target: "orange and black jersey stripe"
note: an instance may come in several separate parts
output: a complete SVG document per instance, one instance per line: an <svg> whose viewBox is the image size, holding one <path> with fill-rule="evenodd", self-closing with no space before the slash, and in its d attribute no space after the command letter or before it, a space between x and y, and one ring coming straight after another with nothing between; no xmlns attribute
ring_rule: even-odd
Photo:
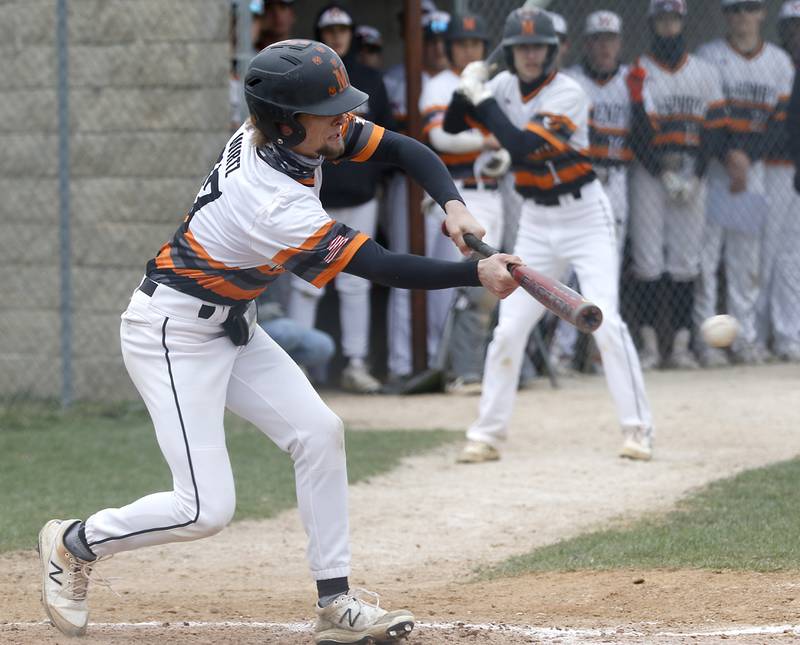
<svg viewBox="0 0 800 645"><path fill-rule="evenodd" d="M575 125L567 116L542 112L536 115L523 130L516 128L502 111L494 99L483 101L476 109L477 117L498 139L511 155L517 191L524 197L533 199L546 198L575 192L579 188L596 178L591 161L585 153L572 147L569 142L576 129Z"/></svg>
<svg viewBox="0 0 800 645"><path fill-rule="evenodd" d="M454 179L465 180L465 185L476 185L474 178L474 164L482 151L476 150L471 152L454 154L435 151L438 155ZM431 130L437 127L442 127L448 105L432 105L422 113L423 125L423 136L430 145L429 139ZM468 116L466 124L471 128L480 130L485 136L490 133L483 125ZM497 179L489 177L481 177L484 187L496 187Z"/></svg>
<svg viewBox="0 0 800 645"><path fill-rule="evenodd" d="M217 304L230 305L257 298L283 272L290 271L318 287L322 287L344 268L367 237L343 224L331 220L308 238L298 247L285 249L274 256L270 262L258 267L246 268L228 266L213 259L196 239L187 224L182 225L168 243L164 244L157 255L147 264L147 276L156 281L203 300Z"/></svg>
<svg viewBox="0 0 800 645"><path fill-rule="evenodd" d="M625 165L633 159L633 151L629 144L629 128L615 128L599 125L590 119L589 124L589 138L590 144L587 155L591 158L593 164L609 167Z"/></svg>

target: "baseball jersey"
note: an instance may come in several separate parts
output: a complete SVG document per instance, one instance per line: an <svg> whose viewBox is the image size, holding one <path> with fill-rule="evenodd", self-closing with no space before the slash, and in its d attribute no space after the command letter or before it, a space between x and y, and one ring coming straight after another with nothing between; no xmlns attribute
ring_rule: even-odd
<svg viewBox="0 0 800 645"><path fill-rule="evenodd" d="M625 81L628 71L628 66L620 66L615 74L606 80L600 80L589 76L582 65L576 65L564 71L579 83L588 96L591 103L589 121L589 154L594 165L611 166L623 165L633 160L633 152L629 144L631 110L629 94Z"/></svg>
<svg viewBox="0 0 800 645"><path fill-rule="evenodd" d="M710 63L718 70L726 103L729 140L728 147L742 149L753 159L763 158L765 153L765 138L770 121L774 119L785 119L785 112L791 90L793 67L790 57L781 49L770 43L764 43L755 53L744 55L733 48L726 39L718 39L699 48L697 55Z"/></svg>
<svg viewBox="0 0 800 645"><path fill-rule="evenodd" d="M214 304L231 305L256 298L282 273L288 270L318 287L322 287L344 268L367 237L363 234L331 219L322 207L319 197L321 181L321 159L312 167L293 165L290 159L253 144L254 128L247 122L231 137L201 188L192 207L173 237L147 265L147 274L152 280ZM384 128L348 113L343 134L345 150L341 160L366 161L373 154L383 136Z"/></svg>
<svg viewBox="0 0 800 645"><path fill-rule="evenodd" d="M455 91L459 87L460 77L453 70L447 69L432 77L426 84L420 96L419 106L423 123L423 134L427 140L431 130L436 127L441 127L449 104ZM437 152L453 178L466 180L464 185L475 184L473 167L476 160L481 153L481 149L470 152L458 154ZM489 135L488 130L475 120L468 117L467 122L475 129L480 130L483 135ZM496 178L482 177L483 186L497 186Z"/></svg>
<svg viewBox="0 0 800 645"><path fill-rule="evenodd" d="M517 76L504 71L490 81L489 86L500 108L516 128L531 131L545 139L548 143L527 155L524 161L514 160L515 189L524 197L536 199L572 193L596 178L588 155L589 141L588 129L589 115L589 97L577 81L560 72L553 72L539 87L523 97Z"/></svg>
<svg viewBox="0 0 800 645"><path fill-rule="evenodd" d="M648 55L642 55L639 63L647 72L644 88L644 108L654 128L654 134L651 144L656 154L670 152L689 153L694 157L698 156L704 131L721 131L726 126L726 106L719 77L715 68L695 55L685 54L681 62L674 68L667 68Z"/></svg>
<svg viewBox="0 0 800 645"><path fill-rule="evenodd" d="M384 82L389 100L393 118L396 124L398 132L407 133L408 123L408 119L406 95L406 74L405 65L401 64L397 64L389 69L384 75ZM423 70L421 82L421 95L424 91L427 84L431 78L430 74Z"/></svg>

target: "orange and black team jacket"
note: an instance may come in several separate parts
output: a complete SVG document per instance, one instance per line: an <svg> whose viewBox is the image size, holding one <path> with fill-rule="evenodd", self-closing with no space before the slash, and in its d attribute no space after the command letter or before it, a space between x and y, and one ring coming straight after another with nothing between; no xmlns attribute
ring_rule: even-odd
<svg viewBox="0 0 800 645"><path fill-rule="evenodd" d="M588 134L589 102L587 95L577 82L564 74L553 72L536 83L529 85L521 84L516 76L506 73L499 74L487 85L494 95L474 108L462 94L456 92L445 117L444 130L448 132L458 132L470 126L470 117L494 134L501 144L511 155L516 189L522 196L544 204L557 204L559 195L579 193L581 187L596 178L589 155L589 138Z"/></svg>
<svg viewBox="0 0 800 645"><path fill-rule="evenodd" d="M147 264L147 274L152 280L214 304L233 305L257 298L283 271L290 271L317 287L322 287L348 266L359 250L370 242L366 235L330 218L320 203L319 192L322 176L321 159L305 159L275 146L256 147L252 125L245 124L231 137L202 186L193 205L174 235ZM349 114L343 131L344 151L339 159L360 162L372 161L398 165L417 181L441 204L461 198L446 169L436 155L423 144Z"/></svg>

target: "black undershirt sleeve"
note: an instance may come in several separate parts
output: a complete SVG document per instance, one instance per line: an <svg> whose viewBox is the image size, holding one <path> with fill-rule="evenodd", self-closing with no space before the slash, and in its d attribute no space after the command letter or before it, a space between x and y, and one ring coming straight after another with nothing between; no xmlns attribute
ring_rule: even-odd
<svg viewBox="0 0 800 645"><path fill-rule="evenodd" d="M480 286L476 261L450 262L410 254L392 253L372 240L368 239L355 253L343 271L382 285L396 288L433 290L463 286Z"/></svg>
<svg viewBox="0 0 800 645"><path fill-rule="evenodd" d="M527 155L548 144L546 139L529 130L522 130L514 126L500 108L495 99L491 98L480 103L476 108L476 112L480 120L492 133L509 153L514 162L519 163L524 161Z"/></svg>
<svg viewBox="0 0 800 645"><path fill-rule="evenodd" d="M474 109L472 105L461 92L455 91L446 111L443 126L444 133L456 134L471 128L466 122L467 116L473 115Z"/></svg>
<svg viewBox="0 0 800 645"><path fill-rule="evenodd" d="M409 137L386 129L380 142L369 160L374 162L391 164L399 167L424 188L427 193L443 208L448 201L455 200L464 202L452 179L451 175L442 161L432 150L423 144Z"/></svg>

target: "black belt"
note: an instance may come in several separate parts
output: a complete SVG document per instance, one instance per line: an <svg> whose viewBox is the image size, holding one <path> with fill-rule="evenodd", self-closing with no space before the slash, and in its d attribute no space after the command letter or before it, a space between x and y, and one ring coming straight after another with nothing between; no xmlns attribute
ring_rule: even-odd
<svg viewBox="0 0 800 645"><path fill-rule="evenodd" d="M560 197L563 195L548 195L546 196L534 197L533 200L537 204L545 206L560 206ZM581 199L582 197L581 188L579 187L568 193L563 194L571 194L576 199Z"/></svg>
<svg viewBox="0 0 800 645"><path fill-rule="evenodd" d="M159 285L160 284L148 277L145 277L141 284L137 288L151 298L152 296ZM211 305L203 304L200 308L198 314L198 318L205 319L209 319L216 312L216 307Z"/></svg>
<svg viewBox="0 0 800 645"><path fill-rule="evenodd" d="M477 190L481 189L486 190L497 190L499 185L495 182L493 183L484 183L482 186L476 183L469 183L471 184L464 183L461 188L464 190Z"/></svg>

